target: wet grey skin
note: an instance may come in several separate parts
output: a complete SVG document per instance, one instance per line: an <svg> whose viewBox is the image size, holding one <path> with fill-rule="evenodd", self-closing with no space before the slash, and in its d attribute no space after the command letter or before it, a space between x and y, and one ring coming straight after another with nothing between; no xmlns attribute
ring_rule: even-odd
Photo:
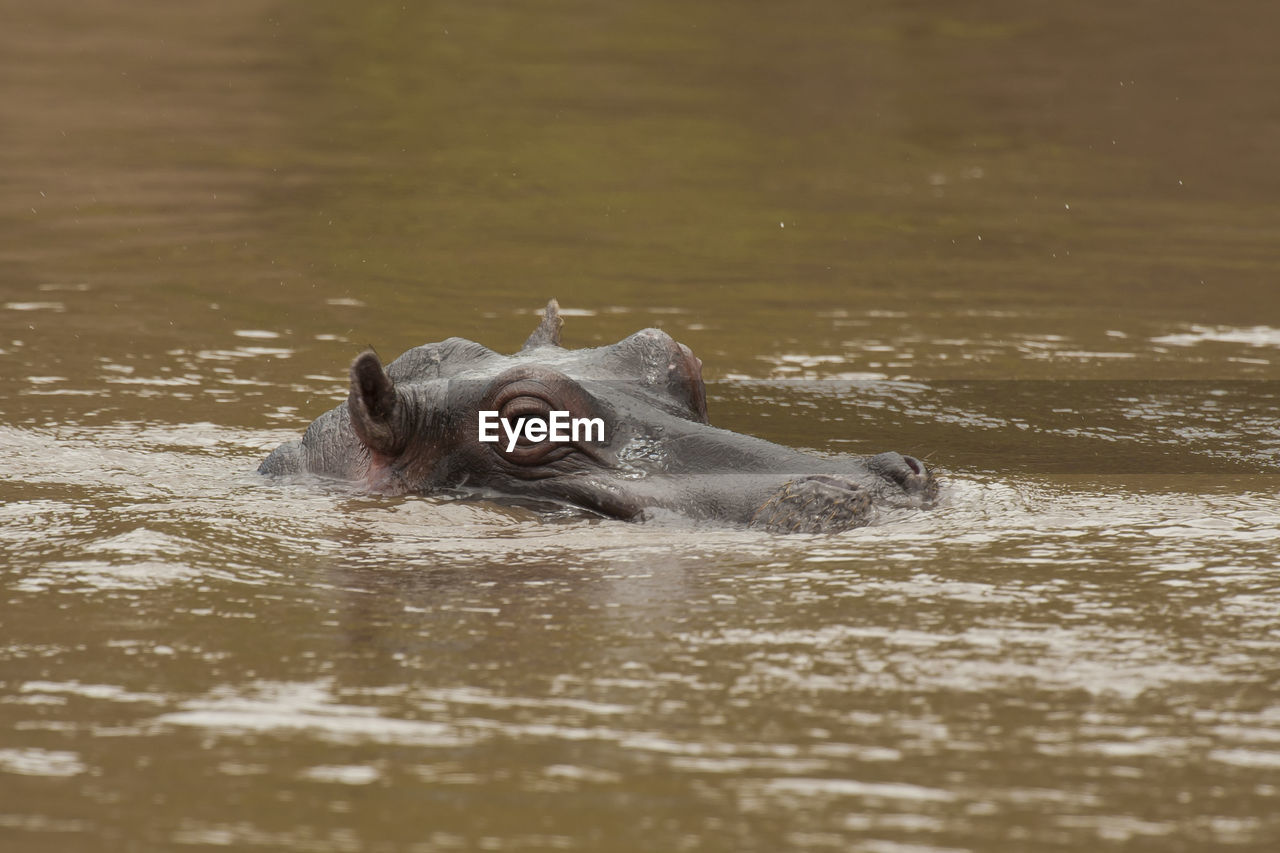
<svg viewBox="0 0 1280 853"><path fill-rule="evenodd" d="M300 440L280 446L258 468L266 475L312 474L349 481L364 492L388 494L457 494L572 506L617 519L641 520L663 510L695 519L750 526L776 532L833 533L869 524L880 506L930 506L937 497L937 480L918 459L892 452L867 457L808 453L709 425L700 359L663 331L648 328L607 347L573 350L560 347L561 316L555 299L520 351L507 357L461 337L415 347L384 367L376 354L367 350L352 363L348 401L314 420ZM487 409L514 423L521 418L546 419L551 411L566 411L574 418L600 418L605 424L604 441L521 441L509 450L505 434L498 443L479 442L478 413Z"/></svg>

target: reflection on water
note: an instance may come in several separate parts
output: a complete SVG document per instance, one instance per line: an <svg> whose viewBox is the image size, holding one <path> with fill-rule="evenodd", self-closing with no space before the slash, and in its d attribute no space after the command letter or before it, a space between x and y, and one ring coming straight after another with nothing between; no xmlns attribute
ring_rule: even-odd
<svg viewBox="0 0 1280 853"><path fill-rule="evenodd" d="M938 851L1274 849L1280 841L1280 581L1278 350L1274 4L1248 2L1169 14L1148 4L801 4L781 14L729 4L487 5L230 1L206 7L88 1L8 5L0 38L5 144L0 149L0 580L0 848L30 851L220 848L315 851L585 850ZM819 452L913 451L947 476L938 509L885 511L871 527L832 537L778 537L667 518L643 526L441 497L368 497L329 483L264 481L252 472L265 453L345 397L349 360L370 344L384 356L456 334L510 352L550 296L562 301L567 345L599 345L656 324L705 360L713 423Z"/></svg>

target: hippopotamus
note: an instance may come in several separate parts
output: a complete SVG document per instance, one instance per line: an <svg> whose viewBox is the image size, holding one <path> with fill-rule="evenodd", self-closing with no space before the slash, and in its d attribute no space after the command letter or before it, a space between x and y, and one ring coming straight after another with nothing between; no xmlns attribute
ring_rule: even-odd
<svg viewBox="0 0 1280 853"><path fill-rule="evenodd" d="M351 365L349 399L312 422L300 440L281 445L260 464L259 473L271 475L310 474L348 481L361 491L383 494L450 494L572 507L615 519L638 520L669 514L778 532L835 533L869 524L882 506L931 506L939 492L936 478L918 459L891 451L867 457L806 452L709 425L701 362L690 349L659 329L645 329L609 346L568 350L559 343L562 322L556 300L550 301L538 326L514 355L502 355L472 341L456 337L410 349L386 366L371 349L360 354Z"/></svg>

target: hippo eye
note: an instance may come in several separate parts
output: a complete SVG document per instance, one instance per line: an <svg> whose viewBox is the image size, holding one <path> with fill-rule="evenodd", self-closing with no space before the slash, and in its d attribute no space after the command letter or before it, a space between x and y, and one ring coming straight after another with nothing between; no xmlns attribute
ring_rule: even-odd
<svg viewBox="0 0 1280 853"><path fill-rule="evenodd" d="M540 478L558 476L551 464L579 455L603 465L607 455L609 427L617 418L608 406L602 404L575 381L553 369L540 365L519 365L499 375L480 398L479 410L496 412L502 440L489 444L490 449L507 463L518 467L506 473L525 478Z"/></svg>
<svg viewBox="0 0 1280 853"><path fill-rule="evenodd" d="M517 432L516 443L511 447L505 433L503 439L494 446L497 452L509 461L519 465L535 465L550 462L564 457L575 450L572 445L554 442L549 439L551 412L558 407L541 394L546 392L545 387L537 387L535 383L516 383L504 390L497 401L500 421L511 425ZM530 424L535 424L533 431L541 440L529 439Z"/></svg>
<svg viewBox="0 0 1280 853"><path fill-rule="evenodd" d="M543 442L534 442L527 438L526 427L530 421L540 421L544 424L548 423L551 410L551 404L540 397L525 395L520 395L505 402L499 411L499 417L511 424L519 430L518 446L532 446ZM545 426L542 431L546 431Z"/></svg>

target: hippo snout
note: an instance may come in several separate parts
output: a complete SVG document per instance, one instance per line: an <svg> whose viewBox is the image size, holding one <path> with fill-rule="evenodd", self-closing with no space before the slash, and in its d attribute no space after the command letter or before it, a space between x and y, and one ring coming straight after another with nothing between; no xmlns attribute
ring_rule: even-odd
<svg viewBox="0 0 1280 853"><path fill-rule="evenodd" d="M885 480L899 487L909 495L930 499L936 494L937 486L932 474L921 461L911 456L905 456L896 452L885 452L871 457L868 461L868 467Z"/></svg>

